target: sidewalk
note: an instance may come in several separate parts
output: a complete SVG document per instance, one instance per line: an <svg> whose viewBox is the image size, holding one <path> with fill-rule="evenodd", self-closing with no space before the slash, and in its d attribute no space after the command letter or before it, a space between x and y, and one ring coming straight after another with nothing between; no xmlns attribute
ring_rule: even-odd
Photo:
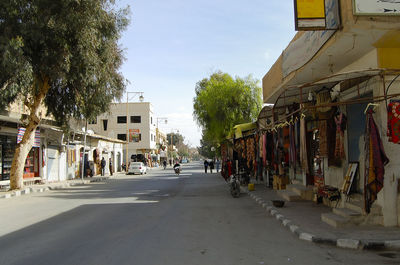
<svg viewBox="0 0 400 265"><path fill-rule="evenodd" d="M112 178L119 176L124 176L126 172L115 172L112 176L108 175L104 176L96 176L89 178L86 177L82 179L74 179L57 182L53 182L49 183L28 185L21 190L8 191L6 190L0 189L0 199L8 199L13 197L17 197L25 194L43 192L50 190L64 189L70 187L70 186L88 184L94 182L100 182ZM148 172L157 171L161 171L164 167L148 167L147 170Z"/></svg>
<svg viewBox="0 0 400 265"><path fill-rule="evenodd" d="M242 192L248 193L253 199L271 215L273 216L300 239L312 242L333 245L338 247L354 249L400 249L400 228L396 227L368 226L356 226L341 228L335 228L321 221L321 213L330 213L332 209L324 205L315 203L311 201L305 201L289 202L285 201L285 205L281 208L277 208L273 206L271 200L281 199L275 191L260 184L255 186L255 191L248 191L243 189Z"/></svg>
<svg viewBox="0 0 400 265"><path fill-rule="evenodd" d="M26 186L21 190L8 191L2 190L0 192L0 199L8 199L31 193L38 193L47 191L51 190L64 189L76 185L81 185L88 184L94 182L99 182L104 181L108 179L117 177L119 175L125 175L125 172L118 172L111 176L110 175L104 176L96 176L89 178L77 179L73 179L64 181L47 183L43 184L37 184Z"/></svg>

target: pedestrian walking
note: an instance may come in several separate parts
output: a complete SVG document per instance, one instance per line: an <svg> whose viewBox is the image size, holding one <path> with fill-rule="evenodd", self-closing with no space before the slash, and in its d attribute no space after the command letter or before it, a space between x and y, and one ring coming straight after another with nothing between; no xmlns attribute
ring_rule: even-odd
<svg viewBox="0 0 400 265"><path fill-rule="evenodd" d="M111 157L109 160L109 168L110 174L112 177L113 173L113 165Z"/></svg>
<svg viewBox="0 0 400 265"><path fill-rule="evenodd" d="M218 158L216 161L216 168L217 174L219 172L220 166L220 162L221 162Z"/></svg>
<svg viewBox="0 0 400 265"><path fill-rule="evenodd" d="M214 166L214 162L212 159L209 164L210 169L210 173L213 173Z"/></svg>
<svg viewBox="0 0 400 265"><path fill-rule="evenodd" d="M104 176L105 172L106 160L105 162L104 156L101 161L101 176Z"/></svg>
<svg viewBox="0 0 400 265"><path fill-rule="evenodd" d="M205 173L207 173L207 171L209 164L207 160L205 158L204 163Z"/></svg>

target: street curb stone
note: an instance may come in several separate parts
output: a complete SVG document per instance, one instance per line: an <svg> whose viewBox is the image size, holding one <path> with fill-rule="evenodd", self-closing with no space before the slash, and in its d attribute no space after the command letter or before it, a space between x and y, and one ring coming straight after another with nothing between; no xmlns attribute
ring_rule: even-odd
<svg viewBox="0 0 400 265"><path fill-rule="evenodd" d="M360 242L359 240L351 239L337 239L337 246L342 248L357 249L360 247Z"/></svg>
<svg viewBox="0 0 400 265"><path fill-rule="evenodd" d="M394 240L390 241L385 241L384 244L385 247L391 249L395 249L400 250L400 240Z"/></svg>
<svg viewBox="0 0 400 265"><path fill-rule="evenodd" d="M314 235L308 233L302 232L301 234L300 232L299 239L311 242L313 241Z"/></svg>

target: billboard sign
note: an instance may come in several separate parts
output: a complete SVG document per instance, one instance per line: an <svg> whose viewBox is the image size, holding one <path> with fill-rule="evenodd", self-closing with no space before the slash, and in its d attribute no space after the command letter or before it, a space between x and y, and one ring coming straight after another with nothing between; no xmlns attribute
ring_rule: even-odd
<svg viewBox="0 0 400 265"><path fill-rule="evenodd" d="M140 129L129 129L129 142L140 142L141 138Z"/></svg>
<svg viewBox="0 0 400 265"><path fill-rule="evenodd" d="M400 1L398 0L353 0L353 13L356 15L400 15Z"/></svg>
<svg viewBox="0 0 400 265"><path fill-rule="evenodd" d="M302 30L307 29L311 30L320 29L325 29L326 25L325 4L325 0L294 0L295 12L295 22L296 30Z"/></svg>

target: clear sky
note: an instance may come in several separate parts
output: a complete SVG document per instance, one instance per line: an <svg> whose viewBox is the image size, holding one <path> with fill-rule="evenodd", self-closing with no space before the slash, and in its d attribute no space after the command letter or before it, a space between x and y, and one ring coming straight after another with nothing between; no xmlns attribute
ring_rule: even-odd
<svg viewBox="0 0 400 265"><path fill-rule="evenodd" d="M126 91L142 91L146 102L152 102L156 117L168 117L168 124L159 123L159 127L167 133L178 130L192 146L198 146L201 138L201 131L192 117L193 107L194 89L197 82L207 77L216 70L220 70L234 76L244 77L251 74L260 81L261 87L261 80L294 36L294 19L293 0L196 0L116 0L119 6L129 5L131 10L131 23L121 39L121 45L124 49L126 60L121 70L130 83ZM127 100L125 95L122 101Z"/></svg>

